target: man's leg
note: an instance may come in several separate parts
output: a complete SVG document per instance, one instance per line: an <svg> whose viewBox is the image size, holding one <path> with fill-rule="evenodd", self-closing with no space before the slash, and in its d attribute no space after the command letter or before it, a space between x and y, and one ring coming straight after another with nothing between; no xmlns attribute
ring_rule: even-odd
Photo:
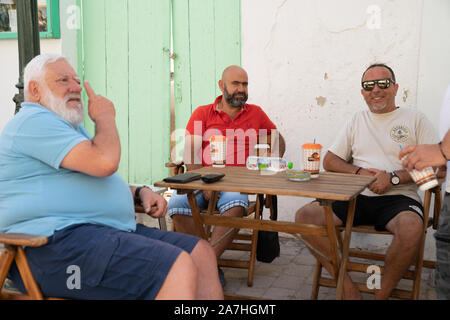
<svg viewBox="0 0 450 320"><path fill-rule="evenodd" d="M157 297L159 299L166 289L168 298L174 295L176 298L178 294L174 294L172 290L183 285L183 290L193 289L195 298L202 300L212 299L216 300L223 299L223 293L222 288L219 282L217 271L217 261L214 252L208 242L194 236L186 235L176 232L169 232L145 227L138 224L135 232L146 237L161 241L183 250L172 265L170 271ZM195 285L191 285L193 279ZM187 279L182 279L185 275Z"/></svg>
<svg viewBox="0 0 450 320"><path fill-rule="evenodd" d="M239 229L234 230L221 239L231 228L228 227L215 226L211 234L210 243L215 244L213 248L217 258L219 258L221 255L230 244L233 240L237 233L238 233ZM192 216L178 214L172 216L173 222L175 225L177 232L193 235L197 235L195 224ZM245 208L241 207L233 207L223 213L223 216L234 217L242 217L245 212ZM216 243L219 239L220 241Z"/></svg>
<svg viewBox="0 0 450 320"><path fill-rule="evenodd" d="M175 191L170 198L168 205L168 214L172 219L176 231L181 233L193 235L197 236L197 233L190 206L187 195L178 195L177 191ZM196 197L197 204L200 210L203 210L206 206L208 202L204 199L202 191Z"/></svg>
<svg viewBox="0 0 450 320"><path fill-rule="evenodd" d="M421 238L423 228L423 224L422 220L417 213L410 211L403 211L390 220L385 228L394 234L393 240L386 253L384 274L381 283L381 289L376 291L375 295L375 299L388 299L392 291L403 276L417 255L418 246Z"/></svg>
<svg viewBox="0 0 450 320"><path fill-rule="evenodd" d="M190 255L183 251L172 266L163 284L155 298L155 300L194 300L198 298L198 290L201 288L198 286L199 273L196 265Z"/></svg>
<svg viewBox="0 0 450 320"><path fill-rule="evenodd" d="M188 201L186 195L182 196L176 194L171 197L168 210L173 220L177 232L194 235L198 235L196 229ZM221 192L217 205L222 215L230 217L242 217L245 213L248 207L248 196L233 192ZM214 248L213 248L217 258L221 255L233 240L239 230L237 228L222 238L231 228L227 227L215 226L211 234L210 243L215 244ZM200 192L196 199L200 210L206 207L207 203Z"/></svg>
<svg viewBox="0 0 450 320"><path fill-rule="evenodd" d="M248 196L235 192L221 192L217 203L217 207L219 211L222 216L231 217L243 217L245 213L248 208ZM213 246L217 258L219 258L225 250L232 242L236 235L239 231L239 229L231 229L228 227L219 226L215 226L212 232L210 242Z"/></svg>
<svg viewBox="0 0 450 320"><path fill-rule="evenodd" d="M304 206L297 211L295 221L302 224L310 224L324 226L326 225L325 209L317 202L312 203ZM331 251L328 237L315 236L309 235L302 235L302 238L327 257L331 257ZM344 293L345 299L351 300L362 299L361 293L360 292L347 273L346 273L344 281ZM332 265L322 257L311 251L311 252L326 269L332 277L337 278ZM342 222L334 213L333 215L334 222L336 226L341 226Z"/></svg>
<svg viewBox="0 0 450 320"><path fill-rule="evenodd" d="M215 254L209 243L203 240L200 240L197 245L191 253L191 256L197 268L198 274L197 289L197 299L202 300L221 300L224 298L223 294L223 290L219 280L218 274L217 261Z"/></svg>
<svg viewBox="0 0 450 320"><path fill-rule="evenodd" d="M192 252L199 242L198 238L160 230L148 228L138 225L135 232L127 232L100 225L80 225L66 228L55 232L54 236L49 238L49 243L44 246L35 248L31 247L27 248L27 257L33 273L44 295L49 296L73 299L109 299L117 300L140 299L193 299L197 298L199 288L198 284L199 272L194 260L187 252ZM69 286L70 275L67 271L67 266L77 266L80 272L73 275L78 287L74 288ZM12 274L14 283L23 288L16 268ZM214 256L211 248L209 256L213 258L209 263L215 265Z"/></svg>
<svg viewBox="0 0 450 320"><path fill-rule="evenodd" d="M236 235L239 231L239 229L234 229L222 239L221 239L230 229L229 227L215 226L211 234L210 244L214 245L213 249L217 258L219 258L225 250L232 242ZM232 217L243 217L245 212L245 208L241 207L233 207L222 214L223 216Z"/></svg>
<svg viewBox="0 0 450 320"><path fill-rule="evenodd" d="M192 299L205 300L223 300L223 291L218 278L217 263L214 252L206 241L200 240L190 254L190 255L185 252L181 253L172 267L155 299L158 300L188 300Z"/></svg>

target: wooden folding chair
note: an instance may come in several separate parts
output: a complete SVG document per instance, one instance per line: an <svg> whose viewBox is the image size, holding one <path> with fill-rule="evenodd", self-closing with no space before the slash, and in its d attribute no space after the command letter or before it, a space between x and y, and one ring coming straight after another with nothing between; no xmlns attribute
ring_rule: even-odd
<svg viewBox="0 0 450 320"><path fill-rule="evenodd" d="M248 275L247 284L250 288L253 285L254 271L256 259L256 255L258 231L250 230L249 232L245 230L241 230L235 237L233 241L226 250L232 250L245 252L249 252L249 258L246 260L241 259L221 258L218 259L218 265L224 267L248 269ZM246 218L255 219L260 219L259 208L256 201L250 201L248 209L246 214ZM171 175L181 174L184 173L184 162L179 162L177 163L167 163L166 166L170 168ZM214 200L210 202L208 208L200 212L202 213L215 214L219 214L218 210L214 209L217 203L217 194ZM263 204L266 208L270 208L270 201L267 197ZM209 239L212 229L208 225L206 233ZM172 225L172 231L176 231L174 223Z"/></svg>
<svg viewBox="0 0 450 320"><path fill-rule="evenodd" d="M424 250L427 231L430 226L436 230L442 201L441 192L441 185L426 191L424 197L424 221L425 221L416 259L408 271L404 274L403 279L412 280L412 285L410 290L397 288L392 291L391 298L418 300L419 296L422 268L435 268L435 261L424 260ZM349 254L349 260L347 264L347 271L367 273L368 268L378 262L384 262L386 255L365 250L350 249ZM336 281L328 277L322 277L322 264L317 260L316 265L311 297L313 300L317 299L320 286L336 288ZM376 231L373 226L360 226L352 228L352 233L356 232L360 233L382 235L392 235L392 233L385 231ZM366 282L363 283L355 282L361 292L374 294L375 290L369 289ZM428 215L430 212L431 200L434 194L434 205L433 216ZM337 227L337 231L344 231L346 227ZM383 266L379 265L382 275L384 270ZM341 235L338 233L341 242L342 243Z"/></svg>
<svg viewBox="0 0 450 320"><path fill-rule="evenodd" d="M249 252L249 256L248 259L229 259L219 258L218 261L218 265L222 267L238 268L243 269L248 269L248 273L247 284L249 287L253 286L254 272L256 260L257 241L258 237L258 231L252 230L241 230L235 237L233 241L226 250L232 250L245 252ZM260 214L259 205L269 209L271 213L271 219L273 215L272 198L271 196L265 196L262 204L259 204L258 201L250 201L248 209L245 217L251 219L260 219ZM166 163L165 166L170 169L170 174L171 176L184 173L185 171L184 163L182 161L178 162L174 162ZM258 142L263 143L268 145L267 155L270 156L270 148L273 144L271 134L259 137ZM215 208L218 199L216 197L214 201L210 201L208 209L201 211L201 213L220 214ZM211 226L208 226L207 231L208 238L211 233ZM175 231L175 227L172 223L172 230Z"/></svg>
<svg viewBox="0 0 450 320"><path fill-rule="evenodd" d="M36 281L29 266L25 251L25 247L39 247L47 244L48 240L47 238L48 237L22 234L0 234L0 243L4 246L0 253L0 300L62 300L58 298L44 297L39 286ZM5 285L7 277L12 265L13 261L15 261L26 290L25 294L17 290L7 289ZM140 206L136 206L135 209L137 213L144 213L144 209ZM152 208L152 212L156 211L156 208Z"/></svg>

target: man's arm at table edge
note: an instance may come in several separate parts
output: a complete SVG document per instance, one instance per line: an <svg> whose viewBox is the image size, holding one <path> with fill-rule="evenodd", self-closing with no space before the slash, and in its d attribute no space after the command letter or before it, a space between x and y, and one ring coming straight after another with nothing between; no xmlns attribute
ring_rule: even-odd
<svg viewBox="0 0 450 320"><path fill-rule="evenodd" d="M364 169L363 167L360 171L359 167L349 163L332 152L328 151L325 156L323 162L323 166L326 171L341 173L354 174L356 174L359 169L358 174L362 174Z"/></svg>

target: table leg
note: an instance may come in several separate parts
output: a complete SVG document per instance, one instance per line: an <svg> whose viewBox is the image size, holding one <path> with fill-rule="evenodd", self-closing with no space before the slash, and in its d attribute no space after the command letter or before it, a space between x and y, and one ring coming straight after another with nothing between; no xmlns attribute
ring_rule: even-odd
<svg viewBox="0 0 450 320"><path fill-rule="evenodd" d="M207 210L207 214L212 215L213 215L218 201L219 193L218 191L212 191L211 197L209 201ZM204 226L207 238L209 239L211 235L212 225L208 225Z"/></svg>
<svg viewBox="0 0 450 320"><path fill-rule="evenodd" d="M192 214L194 221L197 233L197 236L208 241L203 225L203 222L200 213L197 202L195 197L194 192L189 192L187 195L188 200L191 208Z"/></svg>
<svg viewBox="0 0 450 320"><path fill-rule="evenodd" d="M331 262L333 267L334 274L337 276L339 273L339 264L340 266L339 257L339 250L337 244L337 237L336 228L333 217L333 212L331 206L332 201L321 201L321 205L323 206L325 210L327 226L326 225L329 240L330 244Z"/></svg>
<svg viewBox="0 0 450 320"><path fill-rule="evenodd" d="M351 237L351 231L353 226L354 214L355 210L356 198L348 202L349 204L347 218L344 238L341 250L342 250L342 254L341 263L339 269L339 274L337 280L337 299L341 300L345 298L344 295L344 287L343 287L349 254L349 249Z"/></svg>

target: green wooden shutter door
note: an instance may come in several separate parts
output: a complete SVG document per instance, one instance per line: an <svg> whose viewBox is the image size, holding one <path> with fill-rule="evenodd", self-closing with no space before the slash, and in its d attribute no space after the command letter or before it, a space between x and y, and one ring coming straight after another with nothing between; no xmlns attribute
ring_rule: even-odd
<svg viewBox="0 0 450 320"><path fill-rule="evenodd" d="M191 114L199 106L212 103L220 93L218 83L224 69L230 65L241 65L241 0L173 0L173 30L175 61L174 84L175 106L175 124L177 132L176 140L177 144L176 159L181 161L184 142L184 130Z"/></svg>
<svg viewBox="0 0 450 320"><path fill-rule="evenodd" d="M130 182L146 183L150 184L167 176L168 171L163 165L169 160L170 138L170 2L158 0L129 0L129 14L130 58L129 62L130 70L129 80L130 92L130 147L129 151L130 159Z"/></svg>
<svg viewBox="0 0 450 320"><path fill-rule="evenodd" d="M224 68L229 65L241 63L241 47L240 0L78 0L82 14L82 28L78 35L79 43L79 73L81 78L89 80L97 93L105 96L114 102L117 113L116 119L122 146L122 156L119 171L123 178L130 183L150 184L167 176L168 172L164 165L170 158L170 47L172 31L175 59L174 68L175 116L177 132L181 132L177 143L184 144L184 129L193 110L201 105L211 103L220 92L217 83ZM95 125L88 119L85 123L86 128L94 135ZM182 154L182 145L176 158L180 158ZM171 32L171 17L174 28Z"/></svg>
<svg viewBox="0 0 450 320"><path fill-rule="evenodd" d="M79 46L81 63L79 63L82 77L90 81L95 91L105 96L114 102L117 114L116 119L122 146L122 154L119 171L123 178L130 183L150 184L167 176L167 170L163 167L169 158L170 131L170 1L152 0L80 0L83 20ZM85 126L94 135L94 124L88 119Z"/></svg>

